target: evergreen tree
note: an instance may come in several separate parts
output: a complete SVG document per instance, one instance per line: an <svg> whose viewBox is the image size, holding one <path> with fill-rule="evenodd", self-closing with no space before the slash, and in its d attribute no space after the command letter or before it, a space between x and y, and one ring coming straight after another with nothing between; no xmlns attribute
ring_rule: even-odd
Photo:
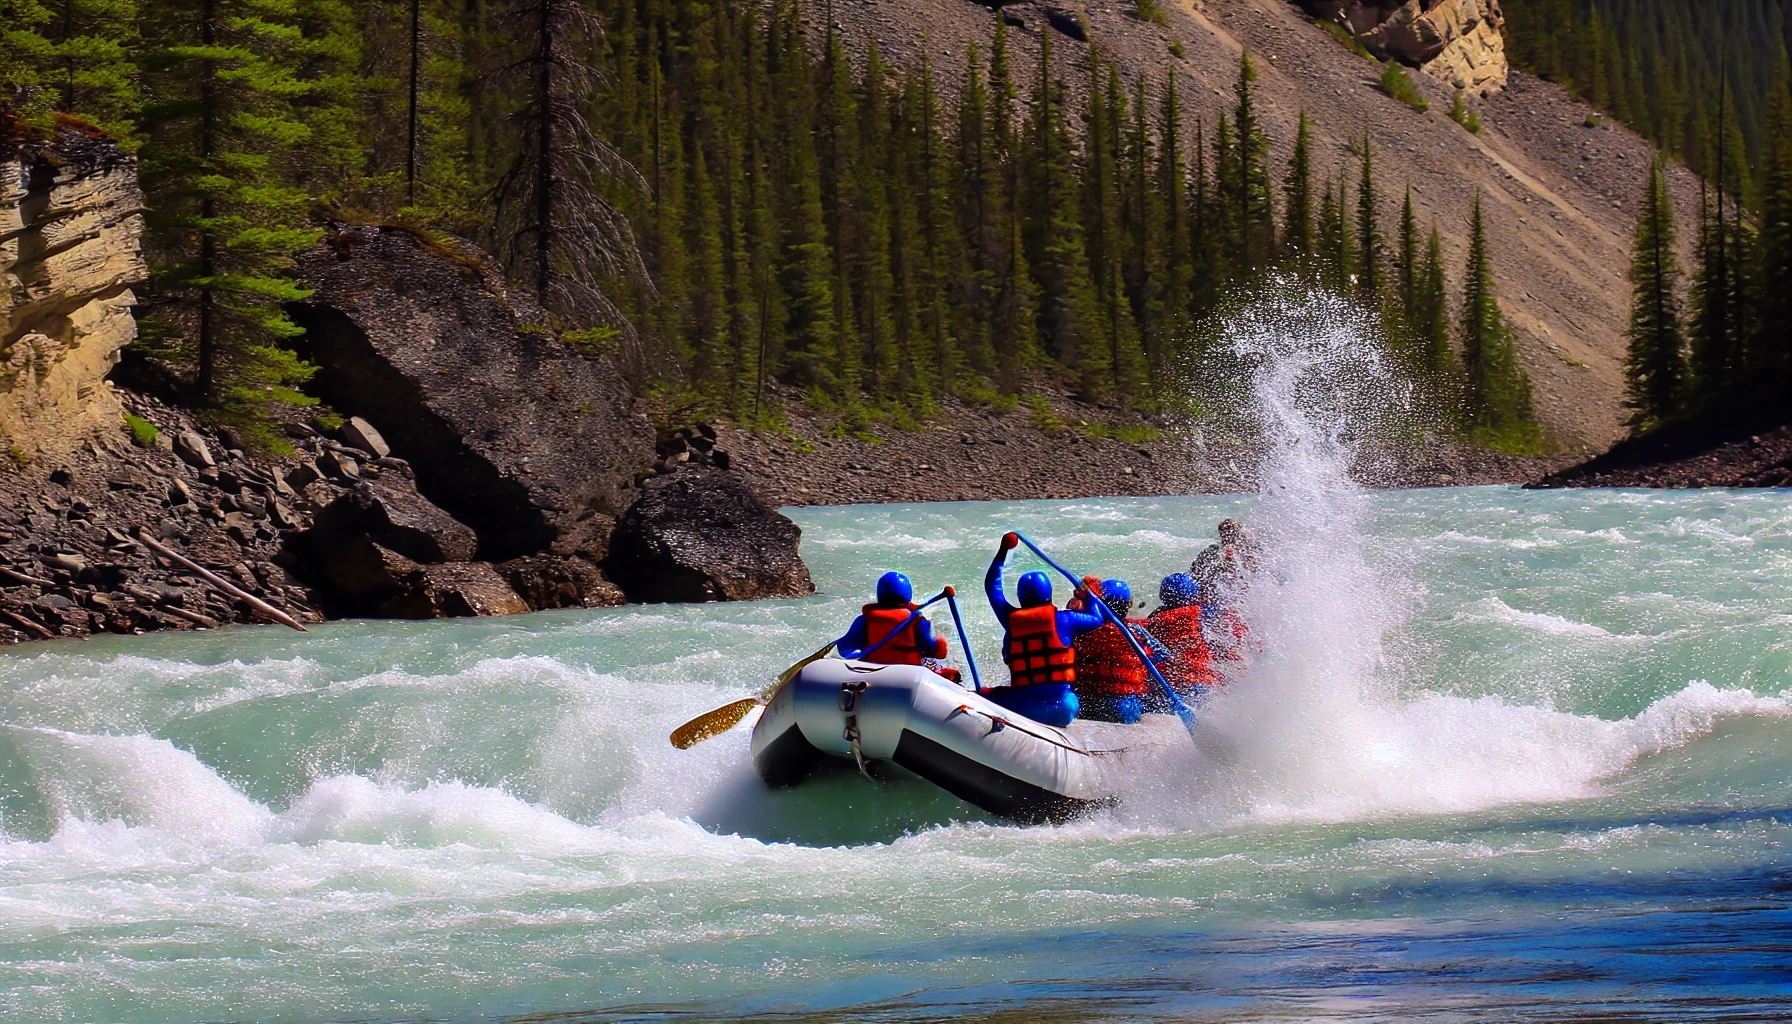
<svg viewBox="0 0 1792 1024"><path fill-rule="evenodd" d="M266 417L270 403L312 404L297 388L315 372L280 343L301 333L280 305L308 295L290 277L292 253L322 236L303 224L307 195L284 182L294 170L281 160L307 137L307 127L294 115L292 99L304 89L297 78L293 6L280 0L165 0L144 11L146 103L140 121L146 136L141 175L147 199L152 277L147 302L146 340L195 359L194 394L218 417L237 426L259 448L283 444Z"/></svg>
<svg viewBox="0 0 1792 1024"><path fill-rule="evenodd" d="M1371 140L1365 133L1358 186L1355 224L1357 261L1357 296L1367 309L1378 309L1384 285L1384 242L1377 229L1377 200L1373 173Z"/></svg>
<svg viewBox="0 0 1792 1024"><path fill-rule="evenodd" d="M1027 259L1038 287L1037 325L1046 355L1077 371L1080 391L1088 395L1102 395L1112 383L1112 363L1104 340L1103 316L1088 267L1088 254L1080 217L1074 143L1064 121L1064 84L1052 77L1052 50L1049 34L1042 38L1040 78L1036 88L1029 134L1027 230L1024 237Z"/></svg>
<svg viewBox="0 0 1792 1024"><path fill-rule="evenodd" d="M1517 360L1509 325L1504 318L1497 301L1480 200L1477 194L1471 221L1470 247L1464 279L1460 321L1465 382L1465 412L1471 425L1484 431L1494 443L1507 443L1533 428L1532 400L1528 378Z"/></svg>
<svg viewBox="0 0 1792 1024"><path fill-rule="evenodd" d="M629 363L642 369L647 361L631 325L601 287L601 282L643 275L631 227L603 192L603 182L635 184L639 174L591 129L592 94L600 73L591 61L602 32L596 20L575 0L517 0L506 19L523 54L506 71L520 85L521 101L512 114L515 156L491 190L497 251L511 275L530 286L543 306L575 327L613 325L629 340Z"/></svg>
<svg viewBox="0 0 1792 1024"><path fill-rule="evenodd" d="M1685 371L1679 313L1675 289L1678 272L1675 254L1674 219L1670 198L1658 158L1652 165L1641 208L1630 271L1633 293L1628 331L1629 344L1626 365L1626 406L1632 410L1630 425L1639 430L1648 429L1673 415L1680 403Z"/></svg>
<svg viewBox="0 0 1792 1024"><path fill-rule="evenodd" d="M1450 339L1447 287L1439 230L1433 221L1427 242L1425 255L1419 271L1414 315L1408 321L1414 354L1418 357L1420 379L1428 382L1434 391L1444 391L1453 387L1458 376L1456 358Z"/></svg>
<svg viewBox="0 0 1792 1024"><path fill-rule="evenodd" d="M1191 335L1194 291L1195 258L1187 175L1184 159L1182 117L1175 74L1167 76L1159 129L1162 138L1155 185L1163 208L1163 326L1165 359ZM1160 372L1166 367L1159 365L1153 368Z"/></svg>
<svg viewBox="0 0 1792 1024"><path fill-rule="evenodd" d="M137 146L136 117L141 99L138 86L139 71L131 51L138 48L137 27L140 0L50 0L44 5L50 16L42 31L50 47L28 46L46 60L42 84L54 95L54 109L98 127L128 150ZM8 31L0 45L11 39Z"/></svg>
<svg viewBox="0 0 1792 1024"><path fill-rule="evenodd" d="M1401 331L1410 342L1413 326L1421 320L1420 299L1421 273L1419 243L1410 184L1406 189L1402 203L1397 274L1397 303L1395 310Z"/></svg>
<svg viewBox="0 0 1792 1024"><path fill-rule="evenodd" d="M1303 273L1308 273L1315 247L1311 188L1310 145L1310 122L1304 110L1300 114L1295 142L1284 181L1284 223L1281 244L1281 261Z"/></svg>
<svg viewBox="0 0 1792 1024"><path fill-rule="evenodd" d="M1317 251L1318 275L1321 284L1336 295L1345 296L1353 294L1356 270L1355 247L1345 221L1345 210L1348 204L1344 184L1340 182L1335 195L1328 180L1322 198L1317 230Z"/></svg>
<svg viewBox="0 0 1792 1024"><path fill-rule="evenodd" d="M1236 87L1235 127L1237 168L1235 181L1237 232L1234 262L1238 271L1249 274L1266 264L1275 237L1267 163L1268 143L1256 115L1252 85L1257 76L1248 51L1241 54Z"/></svg>
<svg viewBox="0 0 1792 1024"><path fill-rule="evenodd" d="M1759 355L1758 363L1768 375L1772 386L1784 393L1792 383L1787 374L1792 374L1792 69L1783 51L1778 60L1770 97L1763 168L1761 213L1759 223L1759 266L1756 272L1760 308L1754 347Z"/></svg>

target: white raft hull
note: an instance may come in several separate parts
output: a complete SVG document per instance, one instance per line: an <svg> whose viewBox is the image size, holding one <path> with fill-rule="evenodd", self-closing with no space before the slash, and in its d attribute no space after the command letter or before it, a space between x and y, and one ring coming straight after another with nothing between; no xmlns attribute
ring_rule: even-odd
<svg viewBox="0 0 1792 1024"><path fill-rule="evenodd" d="M998 816L1026 823L1059 822L1112 801L1111 792L1104 784L1104 751L1092 750L1064 730L1041 724L995 704L925 668L828 659L809 664L774 696L754 728L752 747L755 768L768 786L796 786L832 757L855 763L891 762ZM850 738L849 725L856 728L857 744Z"/></svg>

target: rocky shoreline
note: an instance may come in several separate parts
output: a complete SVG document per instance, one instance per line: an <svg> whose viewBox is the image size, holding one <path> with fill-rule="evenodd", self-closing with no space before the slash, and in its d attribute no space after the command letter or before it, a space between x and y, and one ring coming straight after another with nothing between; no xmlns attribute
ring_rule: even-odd
<svg viewBox="0 0 1792 1024"><path fill-rule="evenodd" d="M1783 411L1765 410L1752 415L1716 417L1687 421L1641 437L1627 439L1600 456L1537 478L1525 486L1536 489L1583 487L1686 488L1792 487L1792 427Z"/></svg>

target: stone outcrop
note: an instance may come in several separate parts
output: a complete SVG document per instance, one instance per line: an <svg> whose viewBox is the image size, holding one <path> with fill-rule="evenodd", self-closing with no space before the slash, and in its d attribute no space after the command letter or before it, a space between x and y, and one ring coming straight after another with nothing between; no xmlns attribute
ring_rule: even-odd
<svg viewBox="0 0 1792 1024"><path fill-rule="evenodd" d="M135 161L110 143L64 125L52 143L16 145L0 162L0 429L11 459L21 465L58 460L97 432L117 430L124 412L105 377L117 361L119 349L136 338L131 285L147 277L140 245L142 198L137 186Z"/></svg>
<svg viewBox="0 0 1792 1024"><path fill-rule="evenodd" d="M633 601L665 602L745 600L813 594L813 581L798 555L801 528L763 502L736 474L708 467L689 465L646 483L641 496L618 521L604 568Z"/></svg>
<svg viewBox="0 0 1792 1024"><path fill-rule="evenodd" d="M1502 35L1504 19L1498 0L1298 0L1314 18L1333 21L1351 31L1376 57L1397 59L1455 87L1485 95L1505 87L1509 71Z"/></svg>
<svg viewBox="0 0 1792 1024"><path fill-rule="evenodd" d="M421 494L476 531L479 558L496 562L542 551L601 559L610 525L633 500L635 475L652 465L654 434L646 418L636 410L626 383L607 358L590 358L561 343L521 297L508 295L499 276L475 250L431 243L403 230L349 226L301 258L301 275L316 291L292 312L307 332L300 349L321 368L310 387L336 410L366 421L393 455L409 462Z"/></svg>

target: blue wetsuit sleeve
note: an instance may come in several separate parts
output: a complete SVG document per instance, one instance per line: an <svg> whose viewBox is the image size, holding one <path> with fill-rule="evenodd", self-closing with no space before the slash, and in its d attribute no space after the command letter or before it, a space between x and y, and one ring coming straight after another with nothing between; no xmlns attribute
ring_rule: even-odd
<svg viewBox="0 0 1792 1024"><path fill-rule="evenodd" d="M1000 624L1006 629L1008 625L1009 617L1013 610L1004 595L1002 581L1002 572L1005 559L999 555L991 563L985 579L985 590L990 605Z"/></svg>
<svg viewBox="0 0 1792 1024"><path fill-rule="evenodd" d="M924 657L943 657L945 645L936 638L931 621L925 615L917 618L914 632L917 648Z"/></svg>
<svg viewBox="0 0 1792 1024"><path fill-rule="evenodd" d="M860 614L853 622L845 634L836 643L836 648L842 657L850 659L855 658L862 654L867 645L868 637L864 616Z"/></svg>
<svg viewBox="0 0 1792 1024"><path fill-rule="evenodd" d="M1056 623L1060 637L1067 642L1082 634L1097 629L1106 624L1106 619L1101 614L1066 610L1062 610L1057 613Z"/></svg>

